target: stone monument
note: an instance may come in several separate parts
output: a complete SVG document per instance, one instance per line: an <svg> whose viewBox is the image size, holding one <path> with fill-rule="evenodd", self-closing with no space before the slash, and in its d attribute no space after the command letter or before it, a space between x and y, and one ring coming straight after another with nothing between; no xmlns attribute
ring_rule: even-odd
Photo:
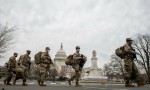
<svg viewBox="0 0 150 90"><path fill-rule="evenodd" d="M83 74L84 74L82 78L82 79L89 80L99 80L103 78L103 72L101 68L98 68L97 61L96 52L95 49L92 53L91 63L91 67L83 69Z"/></svg>

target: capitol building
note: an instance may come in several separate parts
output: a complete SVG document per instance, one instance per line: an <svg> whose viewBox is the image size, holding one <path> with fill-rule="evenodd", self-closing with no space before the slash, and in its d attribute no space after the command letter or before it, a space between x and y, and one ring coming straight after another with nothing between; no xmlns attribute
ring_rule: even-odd
<svg viewBox="0 0 150 90"><path fill-rule="evenodd" d="M66 52L63 50L63 45L61 44L60 48L57 52L54 59L54 65L58 73L58 76L69 77L67 78L71 77L71 76L74 72L74 71L71 66L66 65L65 62L67 58Z"/></svg>
<svg viewBox="0 0 150 90"><path fill-rule="evenodd" d="M64 50L63 49L63 45L61 43L61 46L59 50L57 52L54 59L55 68L59 71L57 72L61 72L62 68L67 65L65 65L65 62L67 58L67 56Z"/></svg>
<svg viewBox="0 0 150 90"><path fill-rule="evenodd" d="M54 59L54 65L58 73L58 76L61 76L70 78L74 73L74 71L71 66L66 65L65 62L67 58L66 52L63 50L63 45L61 44L60 48L57 52ZM81 76L81 79L87 80L94 79L99 79L103 78L103 72L101 68L98 68L97 63L96 51L94 50L92 53L91 63L91 67L83 68Z"/></svg>

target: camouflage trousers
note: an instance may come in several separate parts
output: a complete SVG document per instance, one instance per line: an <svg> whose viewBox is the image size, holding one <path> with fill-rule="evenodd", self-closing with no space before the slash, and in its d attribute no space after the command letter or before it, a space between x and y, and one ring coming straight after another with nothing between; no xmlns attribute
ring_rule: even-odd
<svg viewBox="0 0 150 90"><path fill-rule="evenodd" d="M75 64L71 67L75 70L75 74L70 78L70 81L73 81L75 79L77 83L79 81L81 74L81 70L79 65L77 64Z"/></svg>
<svg viewBox="0 0 150 90"><path fill-rule="evenodd" d="M28 78L29 74L29 68L27 66L23 66L24 75L26 79Z"/></svg>
<svg viewBox="0 0 150 90"><path fill-rule="evenodd" d="M131 59L125 59L124 62L124 68L125 70L124 77L126 81L130 81L131 79L131 81L140 82L141 80L140 72L138 70L133 60Z"/></svg>
<svg viewBox="0 0 150 90"><path fill-rule="evenodd" d="M14 72L15 68L12 68L8 70L8 75L4 81L7 83L11 83L10 82L13 77L15 77L15 73Z"/></svg>
<svg viewBox="0 0 150 90"><path fill-rule="evenodd" d="M41 82L42 81L44 81L46 77L47 64L39 64L38 66L38 70Z"/></svg>

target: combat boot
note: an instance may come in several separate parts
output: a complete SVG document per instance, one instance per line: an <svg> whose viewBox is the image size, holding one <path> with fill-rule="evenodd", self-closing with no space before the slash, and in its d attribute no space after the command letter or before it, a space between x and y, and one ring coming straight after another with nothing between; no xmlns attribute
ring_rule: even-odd
<svg viewBox="0 0 150 90"><path fill-rule="evenodd" d="M4 84L8 83L7 82L6 80L7 79L3 80Z"/></svg>
<svg viewBox="0 0 150 90"><path fill-rule="evenodd" d="M134 87L134 85L129 84L131 83L126 82L125 85L125 87Z"/></svg>
<svg viewBox="0 0 150 90"><path fill-rule="evenodd" d="M71 87L71 80L69 78L68 83Z"/></svg>
<svg viewBox="0 0 150 90"><path fill-rule="evenodd" d="M41 85L41 80L38 80L38 85Z"/></svg>
<svg viewBox="0 0 150 90"><path fill-rule="evenodd" d="M72 82L75 78L75 76L72 76L68 81L68 83L71 87L71 80Z"/></svg>
<svg viewBox="0 0 150 90"><path fill-rule="evenodd" d="M10 84L11 78L12 77L10 77L5 81L7 82L6 85L12 85Z"/></svg>
<svg viewBox="0 0 150 90"><path fill-rule="evenodd" d="M16 79L13 80L13 85L16 85Z"/></svg>
<svg viewBox="0 0 150 90"><path fill-rule="evenodd" d="M24 80L22 86L28 86L25 82Z"/></svg>
<svg viewBox="0 0 150 90"><path fill-rule="evenodd" d="M77 81L75 86L77 87L81 87L83 85L80 85Z"/></svg>
<svg viewBox="0 0 150 90"><path fill-rule="evenodd" d="M11 85L10 82L11 81L7 81L6 85Z"/></svg>
<svg viewBox="0 0 150 90"><path fill-rule="evenodd" d="M42 80L40 86L46 86L48 85L44 84L44 80L43 82Z"/></svg>
<svg viewBox="0 0 150 90"><path fill-rule="evenodd" d="M23 83L22 86L29 86L25 83Z"/></svg>

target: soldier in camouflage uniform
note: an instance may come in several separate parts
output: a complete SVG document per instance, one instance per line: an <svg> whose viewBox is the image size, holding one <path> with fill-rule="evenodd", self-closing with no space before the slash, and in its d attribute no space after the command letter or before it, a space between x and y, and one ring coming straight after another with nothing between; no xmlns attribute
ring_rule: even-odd
<svg viewBox="0 0 150 90"><path fill-rule="evenodd" d="M46 84L44 84L44 79L45 81L47 71L50 67L51 62L52 64L51 58L49 54L50 48L48 47L46 47L45 52L42 53L41 58L40 64L38 64L38 68L40 79L38 80L38 84L41 86L46 86Z"/></svg>
<svg viewBox="0 0 150 90"><path fill-rule="evenodd" d="M8 65L8 73L9 73L7 78L4 80L4 84L9 85L11 85L10 82L15 73L16 63L16 58L18 55L18 53L14 53L14 55L13 56L9 58Z"/></svg>
<svg viewBox="0 0 150 90"><path fill-rule="evenodd" d="M125 74L125 78L126 82L125 83L125 87L134 87L134 85L131 85L130 81L133 80L135 80L138 86L142 86L145 84L142 83L140 74L134 62L134 60L136 57L136 53L132 46L131 46L133 42L134 41L130 38L127 38L126 40L126 44L124 46L125 55L124 58L124 62Z"/></svg>
<svg viewBox="0 0 150 90"><path fill-rule="evenodd" d="M31 52L32 51L28 50L27 49L26 54L20 56L19 61L20 67L23 67L24 72L24 76L26 79L24 81L23 79L23 84L21 85L26 86L27 86L26 82L25 84L26 80L28 77L31 63L31 57L29 56Z"/></svg>
<svg viewBox="0 0 150 90"><path fill-rule="evenodd" d="M81 73L82 68L79 66L79 65L81 61L81 60L86 59L86 57L82 57L84 56L79 53L80 51L80 47L78 46L76 46L76 51L73 55L73 63L72 67L75 71L75 73L68 81L68 82L71 87L71 80L72 82L75 78L76 84L75 86L78 87L82 85L79 85L79 81Z"/></svg>

